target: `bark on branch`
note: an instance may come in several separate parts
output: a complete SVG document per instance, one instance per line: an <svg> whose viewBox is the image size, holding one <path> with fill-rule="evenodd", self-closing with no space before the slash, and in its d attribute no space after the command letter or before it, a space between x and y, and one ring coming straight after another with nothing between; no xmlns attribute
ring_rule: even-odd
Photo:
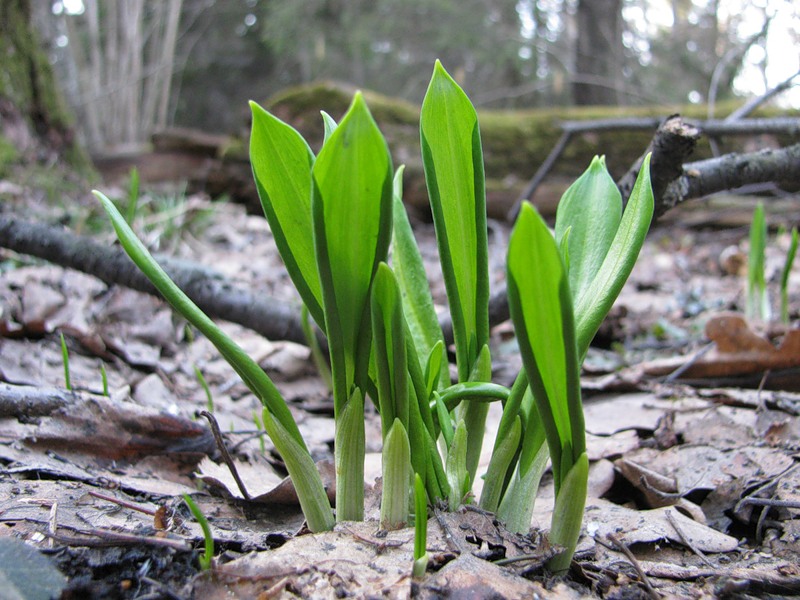
<svg viewBox="0 0 800 600"><path fill-rule="evenodd" d="M226 320L249 328L273 340L286 340L305 344L299 313L295 306L268 296L258 295L234 285L217 272L196 264L167 257L158 257L159 263L182 290L210 317ZM117 284L150 294L160 296L155 288L119 246L104 246L90 239L47 225L27 222L8 215L0 215L0 246L16 252L41 258L62 266L75 269L92 275L109 284Z"/></svg>

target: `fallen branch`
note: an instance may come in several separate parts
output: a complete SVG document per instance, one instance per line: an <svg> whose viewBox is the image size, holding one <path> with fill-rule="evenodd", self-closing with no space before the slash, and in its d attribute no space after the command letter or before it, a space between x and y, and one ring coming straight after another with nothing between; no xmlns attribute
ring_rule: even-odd
<svg viewBox="0 0 800 600"><path fill-rule="evenodd" d="M685 164L682 174L668 185L663 197L659 199L654 217L657 218L673 207L687 200L756 183L791 181L800 181L800 143L785 148L764 150L754 153L725 155L721 157Z"/></svg>
<svg viewBox="0 0 800 600"><path fill-rule="evenodd" d="M272 340L286 340L305 344L299 312L294 305L263 295L256 296L247 290L237 287L217 272L197 264L168 257L158 257L160 264L181 289L209 316L239 324L259 333ZM119 246L108 247L89 239L52 226L24 221L8 215L0 215L0 246L19 253L33 256L92 275L109 284L116 284L161 297L156 289Z"/></svg>
<svg viewBox="0 0 800 600"><path fill-rule="evenodd" d="M668 126L669 122L680 117L672 116L659 126L660 119L647 117L641 118L622 118L585 121L565 121L560 124L562 136L522 192L508 213L508 220L513 222L516 218L522 201L531 200L536 190L545 178L574 136L579 134L609 131L637 131L657 129L651 147L647 150L654 153L651 165L651 172L656 168L657 162L656 151L661 145L666 152L674 153L679 147L669 142L660 141L659 136L676 134L676 125ZM689 135L693 148L698 135L702 133L713 139L727 135L739 135L780 134L800 137L800 118L786 117L743 119L744 115L753 110L770 95L766 95L746 105L725 119L693 120L679 120L684 129L697 131ZM789 87L795 75L773 91L773 95ZM629 192L638 171L638 166L630 179L631 171L627 173L623 180L631 179Z"/></svg>

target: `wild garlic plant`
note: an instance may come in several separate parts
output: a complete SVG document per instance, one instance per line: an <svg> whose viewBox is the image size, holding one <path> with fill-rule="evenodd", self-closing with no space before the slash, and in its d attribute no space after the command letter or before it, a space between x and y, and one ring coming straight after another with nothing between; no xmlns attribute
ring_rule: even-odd
<svg viewBox="0 0 800 600"><path fill-rule="evenodd" d="M511 389L491 382L488 255L483 159L477 113L466 95L437 60L421 109L420 126L422 156L454 335L457 381L451 381L444 337L437 318L421 257L402 200L402 166L394 171L389 149L360 92L338 124L324 112L325 140L317 156L298 132L253 102L250 153L257 188L280 254L310 316L327 336L335 417L336 520L361 520L364 514L365 401L369 398L380 412L383 440L382 527L402 527L413 512L418 525L426 519L423 489L429 503L446 503L452 508L471 501L475 477L484 476L480 507L497 513L514 531L528 533L539 480L550 458L557 495L549 540L565 549L548 563L553 572L567 569L579 537L587 487L588 470L579 373L589 344L632 270L652 220L653 201L646 158L624 213L620 194L599 157L562 197L553 235L532 204L524 204L509 241L507 268L509 304L524 366ZM111 202L98 192L125 249L175 308L212 341L263 404L263 424L293 480L311 531L333 528L334 514L320 477L288 407L267 375L172 283L139 242ZM502 404L502 417L486 474L478 473L487 412L491 401ZM422 559L425 550L417 540L414 559Z"/></svg>

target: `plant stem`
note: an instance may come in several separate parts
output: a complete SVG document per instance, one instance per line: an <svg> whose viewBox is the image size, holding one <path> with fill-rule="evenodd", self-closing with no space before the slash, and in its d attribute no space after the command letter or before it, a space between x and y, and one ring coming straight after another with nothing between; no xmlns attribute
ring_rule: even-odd
<svg viewBox="0 0 800 600"><path fill-rule="evenodd" d="M335 444L334 449L336 469L336 522L349 521L362 521L364 514L364 465L365 447L364 400L361 392L357 387L348 401L340 411L336 421Z"/></svg>

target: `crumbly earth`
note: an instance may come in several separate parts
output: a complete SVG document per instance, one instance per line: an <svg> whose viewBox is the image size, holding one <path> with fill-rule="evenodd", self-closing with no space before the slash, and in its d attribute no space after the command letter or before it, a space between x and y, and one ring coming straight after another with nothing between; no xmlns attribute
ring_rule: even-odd
<svg viewBox="0 0 800 600"><path fill-rule="evenodd" d="M0 250L0 539L17 538L40 549L66 578L63 598L215 598L452 597L489 598L783 597L800 594L800 419L800 350L785 327L734 318L744 314L748 226L756 198L726 195L677 209L654 227L633 274L586 360L583 381L591 472L583 534L571 571L561 579L548 576L542 566L552 551L545 542L554 491L545 475L529 537L510 534L493 516L469 506L451 514L436 509L429 523L430 568L424 579L410 579L413 531L380 532L375 522L341 524L330 534L308 535L273 447L257 430L258 403L213 348L159 300L72 271ZM297 300L264 220L236 207L192 195L136 222L151 248L211 266L242 286L284 300ZM262 338L244 327L223 324L274 380L285 395L314 456L329 478L333 436L332 403L305 346ZM771 228L766 270L774 311L788 237L778 229L800 222L800 197L765 199ZM521 364L508 323L496 326L491 337L495 380L509 385ZM367 516L376 517L380 487L380 420L367 411ZM210 405L197 371L209 387L214 415L251 499L246 500L228 472L198 411ZM414 223L437 305L446 306L431 224ZM180 497L190 492L210 522L215 543L214 566L209 573L198 570L203 534ZM491 222L491 285L501 286L508 225ZM40 218L57 217L32 201L29 189L13 191L6 209ZM789 278L790 322L800 319L800 267ZM81 207L72 227L85 231L97 220L92 208ZM60 333L65 335L73 394L65 392ZM106 370L109 395L103 396L101 366ZM108 228L92 235L112 243ZM491 411L489 436L498 420Z"/></svg>

